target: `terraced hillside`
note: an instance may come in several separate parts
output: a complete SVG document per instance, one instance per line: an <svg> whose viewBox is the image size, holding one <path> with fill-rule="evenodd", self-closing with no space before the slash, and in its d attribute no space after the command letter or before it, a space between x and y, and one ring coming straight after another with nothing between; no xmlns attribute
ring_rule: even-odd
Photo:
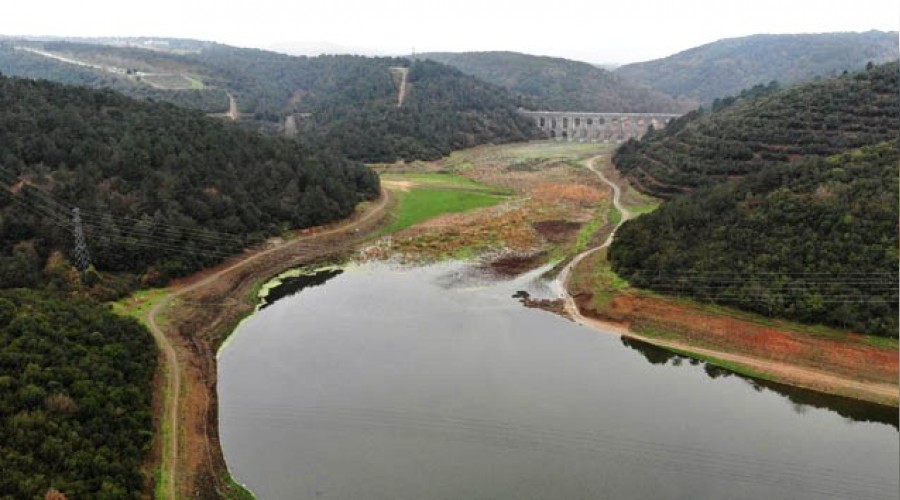
<svg viewBox="0 0 900 500"><path fill-rule="evenodd" d="M772 166L791 163L807 156L825 156L897 138L900 105L897 63L890 63L857 73L786 89L739 98L714 112L695 111L671 123L663 130L649 134L639 141L630 141L619 149L614 160L617 168L642 190L655 196L668 197L752 173Z"/></svg>

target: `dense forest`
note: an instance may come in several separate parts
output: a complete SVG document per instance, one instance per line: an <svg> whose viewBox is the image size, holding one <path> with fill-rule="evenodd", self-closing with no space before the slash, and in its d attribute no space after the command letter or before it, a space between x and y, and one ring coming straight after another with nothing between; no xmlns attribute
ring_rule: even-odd
<svg viewBox="0 0 900 500"><path fill-rule="evenodd" d="M418 55L419 59L429 59L456 67L465 73L506 88L521 98L526 106L533 109L560 111L681 113L695 107L693 102L678 102L667 95L633 83L611 72L583 62L509 52L471 52L467 53L426 53Z"/></svg>
<svg viewBox="0 0 900 500"><path fill-rule="evenodd" d="M367 168L319 146L312 147L295 141L265 137L166 103L141 102L110 92L0 76L0 248L0 288L50 285L65 289L72 280L58 252L72 256L72 207L81 208L91 259L98 270L143 275L146 284L165 282L166 278L194 271L285 229L315 225L347 216L361 200L378 196L378 177Z"/></svg>
<svg viewBox="0 0 900 500"><path fill-rule="evenodd" d="M309 98L312 114L310 136L319 143L328 144L356 160L389 162L399 159L437 159L453 151L486 143L520 141L538 138L540 133L531 121L518 113L517 107L504 90L484 83L453 68L429 61L415 61L409 68L407 80L410 88L402 107L397 107L395 87L387 72L376 73L365 79L354 79L345 83L343 96L327 94ZM390 98L348 99L347 94L363 95L375 87L376 81L388 94Z"/></svg>
<svg viewBox="0 0 900 500"><path fill-rule="evenodd" d="M434 159L454 149L485 143L498 143L532 139L540 135L531 122L515 112L522 103L503 89L433 62L412 62L401 58L346 56L296 57L255 49L246 49L211 43L190 45L192 50L170 51L68 42L18 42L24 46L96 65L157 74L188 75L205 86L202 90L159 90L132 77L69 64L18 49L13 41L0 44L0 71L31 78L37 77L97 87L108 87L138 98L163 100L205 111L223 111L227 104L226 91L236 97L243 127L273 134L289 132L329 144L352 158L373 162L403 159ZM396 106L400 82L392 68L409 68L409 92L403 107Z"/></svg>
<svg viewBox="0 0 900 500"><path fill-rule="evenodd" d="M651 132L639 141L630 141L619 148L614 159L616 165L639 189L661 197L667 197L778 165L796 161L803 157L829 155L893 139L898 136L900 109L898 64L894 62L818 82L799 85L781 90L774 84L759 86L737 97L715 100L712 111L697 110L671 122L665 129Z"/></svg>
<svg viewBox="0 0 900 500"><path fill-rule="evenodd" d="M773 81L788 84L811 80L816 77L836 76L844 71L859 71L869 62L877 64L900 58L897 32L870 31L863 33L844 33L757 35L722 40L694 48L657 60L626 65L614 70L618 75L680 99L688 99L704 104L710 104L714 99L736 94L743 89Z"/></svg>
<svg viewBox="0 0 900 500"><path fill-rule="evenodd" d="M119 499L140 497L144 479L139 469L149 449L152 435L151 382L156 365L156 355L149 332L133 319L118 317L103 306L69 297L61 298L41 292L25 290L0 290L0 459L0 499L44 498L46 492L55 490L69 498Z"/></svg>
<svg viewBox="0 0 900 500"><path fill-rule="evenodd" d="M729 305L767 315L838 326L860 332L896 337L898 333L898 165L900 158L895 131L895 140L826 158L812 157L799 162L767 168L734 182L728 182L670 200L656 211L624 224L618 232L609 253L614 270L633 284L672 295L681 295Z"/></svg>

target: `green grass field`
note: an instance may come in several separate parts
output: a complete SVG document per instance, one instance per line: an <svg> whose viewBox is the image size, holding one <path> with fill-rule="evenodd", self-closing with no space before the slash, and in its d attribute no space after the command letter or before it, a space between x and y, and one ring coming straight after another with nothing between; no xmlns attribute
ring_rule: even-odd
<svg viewBox="0 0 900 500"><path fill-rule="evenodd" d="M383 232L387 234L399 231L442 214L463 212L471 209L496 205L504 200L503 196L477 191L437 189L431 188L420 188L405 192L396 193L398 203L394 213L394 220Z"/></svg>

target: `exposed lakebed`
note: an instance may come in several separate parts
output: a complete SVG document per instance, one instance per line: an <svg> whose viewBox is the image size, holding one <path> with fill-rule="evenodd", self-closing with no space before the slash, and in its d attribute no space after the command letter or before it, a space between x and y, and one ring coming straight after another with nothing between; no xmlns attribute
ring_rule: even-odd
<svg viewBox="0 0 900 500"><path fill-rule="evenodd" d="M493 498L897 498L900 441L897 430L897 410L749 380L650 346L586 328L547 312L523 307L513 296L516 292L547 293L534 273L509 281L490 278L468 263L449 263L418 267L371 263L314 274L289 274L270 290L264 307L241 324L219 356L220 435L229 470L261 499L328 498L476 499Z"/></svg>

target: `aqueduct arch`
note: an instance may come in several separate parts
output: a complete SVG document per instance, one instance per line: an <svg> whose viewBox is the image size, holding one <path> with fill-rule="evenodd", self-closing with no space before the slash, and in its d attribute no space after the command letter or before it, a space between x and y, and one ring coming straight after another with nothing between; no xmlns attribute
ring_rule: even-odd
<svg viewBox="0 0 900 500"><path fill-rule="evenodd" d="M681 115L664 113L595 113L573 112L535 111L519 110L522 114L533 119L538 127L552 137L560 140L606 142L621 142L631 138L640 138L652 124L655 129L663 128L669 121Z"/></svg>

